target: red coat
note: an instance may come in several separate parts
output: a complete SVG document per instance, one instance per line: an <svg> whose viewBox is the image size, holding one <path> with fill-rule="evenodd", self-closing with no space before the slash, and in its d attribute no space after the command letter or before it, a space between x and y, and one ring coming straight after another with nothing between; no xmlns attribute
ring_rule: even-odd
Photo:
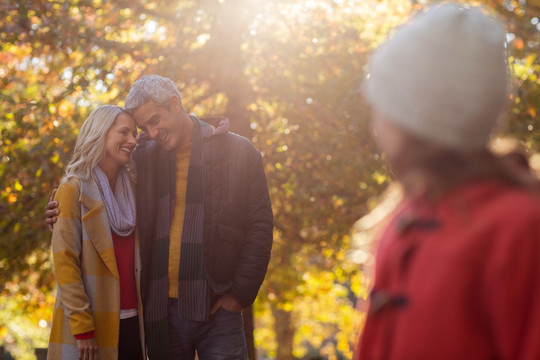
<svg viewBox="0 0 540 360"><path fill-rule="evenodd" d="M493 182L482 182L463 187L448 194L431 206L419 200L406 200L383 234L377 255L374 287L370 301L370 309L355 358L363 360L374 359L378 360L397 359L403 360L486 359L540 359L540 202L528 192Z"/></svg>

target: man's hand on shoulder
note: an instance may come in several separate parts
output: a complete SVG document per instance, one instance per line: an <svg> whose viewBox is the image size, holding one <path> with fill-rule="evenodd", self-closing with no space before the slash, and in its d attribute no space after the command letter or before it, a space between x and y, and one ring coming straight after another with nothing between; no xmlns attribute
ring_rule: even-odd
<svg viewBox="0 0 540 360"><path fill-rule="evenodd" d="M58 202L53 200L56 193L57 189L54 189L49 199L49 201L45 209L45 221L51 233L52 231L53 233L53 225L57 222L57 218L60 212L58 208Z"/></svg>

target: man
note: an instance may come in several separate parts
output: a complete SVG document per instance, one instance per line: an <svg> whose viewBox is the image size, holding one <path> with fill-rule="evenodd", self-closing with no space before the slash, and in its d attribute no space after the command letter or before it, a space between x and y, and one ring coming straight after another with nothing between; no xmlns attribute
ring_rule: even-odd
<svg viewBox="0 0 540 360"><path fill-rule="evenodd" d="M138 224L142 258L141 291L143 299L146 341L150 359L193 359L196 351L200 359L247 359L247 355L241 311L252 304L264 279L271 252L273 225L272 212L261 155L247 139L231 133L215 134L212 127L186 112L182 106L180 93L171 80L152 74L137 80L126 97L126 107L147 137L141 140L134 154L138 174L136 192Z"/></svg>

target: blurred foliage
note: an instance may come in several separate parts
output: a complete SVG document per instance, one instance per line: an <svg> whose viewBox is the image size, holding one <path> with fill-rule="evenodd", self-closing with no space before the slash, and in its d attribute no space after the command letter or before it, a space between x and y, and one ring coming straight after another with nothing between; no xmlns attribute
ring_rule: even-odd
<svg viewBox="0 0 540 360"><path fill-rule="evenodd" d="M3 296L0 302L0 336L2 343L16 359L25 360L35 360L34 352L35 348L47 348L49 333L47 320L52 318L52 305L54 301L55 292L50 289L54 280L50 268L42 270L49 278L46 282L42 282L43 275L39 272L24 272L5 285L5 290L10 296ZM33 256L28 256L28 262L34 262Z"/></svg>
<svg viewBox="0 0 540 360"><path fill-rule="evenodd" d="M53 1L4 0L0 4L0 107L0 249L0 341L16 351L44 345L49 328L39 328L40 320L50 321L54 285L49 254L50 236L44 225L43 210L52 188L56 186L66 165L80 125L91 110L102 103L122 104L132 82L143 74L157 73L177 81L186 109L200 115L229 115L234 131L250 137L264 156L275 216L275 242L268 275L255 307L257 349L263 357L283 359L307 356L314 351L329 359L350 358L361 316L353 310L357 299L365 297L367 287L359 268L344 255L350 247L349 233L353 222L369 210L369 199L383 190L391 180L369 136L369 108L362 102L358 89L365 72L368 53L383 40L388 32L431 1L389 0L205 0L198 1L100 0ZM507 23L512 69L516 77L512 106L505 131L520 139L524 148L535 151L539 140L540 65L538 60L540 36L540 8L537 0L487 0L478 2L486 5Z"/></svg>

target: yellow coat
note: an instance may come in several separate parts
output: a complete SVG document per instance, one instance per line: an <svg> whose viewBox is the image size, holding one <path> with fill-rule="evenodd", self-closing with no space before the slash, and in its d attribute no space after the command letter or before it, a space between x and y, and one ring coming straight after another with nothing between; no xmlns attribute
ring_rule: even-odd
<svg viewBox="0 0 540 360"><path fill-rule="evenodd" d="M120 296L119 277L110 228L105 206L96 183L92 180L82 180L77 177L72 177L62 182L54 199L59 202L60 214L54 228L52 239L52 248L55 274L57 283L57 297L54 309L48 352L48 359L78 359L78 351L74 335L93 331L98 347L98 356L100 360L118 359ZM138 235L135 244L135 274L139 304L139 318L141 333L141 343L144 349L143 316L140 295L140 260Z"/></svg>

